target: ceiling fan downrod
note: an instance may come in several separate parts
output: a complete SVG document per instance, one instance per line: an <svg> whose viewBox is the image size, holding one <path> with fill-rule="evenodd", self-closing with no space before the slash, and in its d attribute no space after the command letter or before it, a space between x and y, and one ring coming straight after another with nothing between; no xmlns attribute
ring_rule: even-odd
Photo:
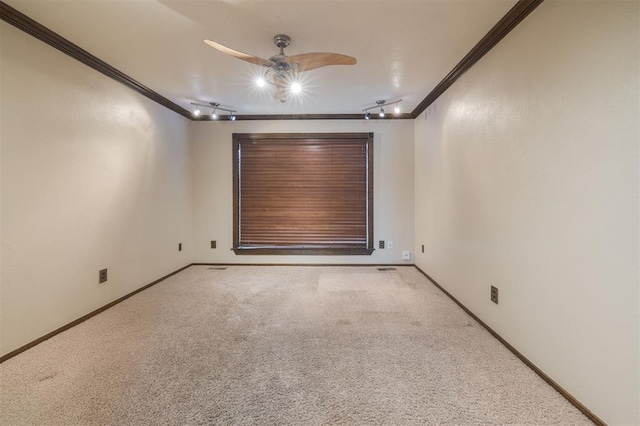
<svg viewBox="0 0 640 426"><path fill-rule="evenodd" d="M287 35L281 34L277 34L279 35L275 35L273 41L276 46L280 49L279 55L285 56L284 55L284 48L288 47L290 43L291 38Z"/></svg>

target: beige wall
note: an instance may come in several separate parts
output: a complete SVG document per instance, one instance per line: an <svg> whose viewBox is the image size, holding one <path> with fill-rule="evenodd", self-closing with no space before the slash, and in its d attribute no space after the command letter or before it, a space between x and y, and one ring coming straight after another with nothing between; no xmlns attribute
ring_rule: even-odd
<svg viewBox="0 0 640 426"><path fill-rule="evenodd" d="M386 121L308 121L271 121L205 122L195 123L191 126L194 157L194 262L217 263L338 263L413 264L414 182L414 123L408 120ZM357 132L374 132L374 240L390 240L394 243L392 249L375 250L371 256L263 256L237 255L231 250L233 233L232 156L232 134L235 133ZM402 250L411 250L411 261L402 261ZM217 240L217 250L210 249L210 240Z"/></svg>
<svg viewBox="0 0 640 426"><path fill-rule="evenodd" d="M417 253L416 264L597 415L612 425L640 424L639 391L638 158L639 126L638 1L574 2L547 0L416 120L416 248L425 243L425 254ZM489 302L490 284L500 288L500 305Z"/></svg>
<svg viewBox="0 0 640 426"><path fill-rule="evenodd" d="M4 354L191 262L192 215L190 161L188 142L188 120L162 107L3 22L1 26L1 185L1 236L2 244L0 297L0 354ZM98 270L108 267L110 280L105 284L98 285ZM178 253L178 242L184 243L184 250Z"/></svg>

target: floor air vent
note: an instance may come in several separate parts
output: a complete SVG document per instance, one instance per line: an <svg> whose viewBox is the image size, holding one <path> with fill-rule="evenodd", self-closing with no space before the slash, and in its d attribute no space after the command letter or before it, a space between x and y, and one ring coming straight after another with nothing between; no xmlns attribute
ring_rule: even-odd
<svg viewBox="0 0 640 426"><path fill-rule="evenodd" d="M393 267L380 267L376 269L378 269L378 271L394 271L397 269Z"/></svg>

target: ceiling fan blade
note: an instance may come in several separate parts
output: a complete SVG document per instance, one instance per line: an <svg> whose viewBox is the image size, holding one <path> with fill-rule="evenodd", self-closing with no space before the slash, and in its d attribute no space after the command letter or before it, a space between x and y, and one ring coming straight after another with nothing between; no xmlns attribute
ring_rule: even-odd
<svg viewBox="0 0 640 426"><path fill-rule="evenodd" d="M205 39L204 42L208 45L220 51L221 52L234 57L253 64L261 66L270 67L274 66L276 64L274 62L269 60L257 57L238 51L232 49L210 40Z"/></svg>
<svg viewBox="0 0 640 426"><path fill-rule="evenodd" d="M353 65L357 62L356 58L349 56L340 54L323 52L318 52L314 53L308 53L295 55L286 57L285 61L290 64L298 64L297 69L299 72L312 70L320 67L336 65Z"/></svg>

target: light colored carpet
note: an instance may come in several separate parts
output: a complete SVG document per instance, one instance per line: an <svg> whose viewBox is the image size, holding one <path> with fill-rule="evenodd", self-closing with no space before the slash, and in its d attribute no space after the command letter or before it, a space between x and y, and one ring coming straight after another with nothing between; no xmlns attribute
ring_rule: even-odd
<svg viewBox="0 0 640 426"><path fill-rule="evenodd" d="M397 271L380 272L374 267L229 267L225 270L213 270L206 266L193 266L85 322L0 365L1 392L0 415L1 425L201 425L208 424L295 425L452 424L463 425L516 424L539 425L591 425L587 419L412 267L399 267Z"/></svg>

